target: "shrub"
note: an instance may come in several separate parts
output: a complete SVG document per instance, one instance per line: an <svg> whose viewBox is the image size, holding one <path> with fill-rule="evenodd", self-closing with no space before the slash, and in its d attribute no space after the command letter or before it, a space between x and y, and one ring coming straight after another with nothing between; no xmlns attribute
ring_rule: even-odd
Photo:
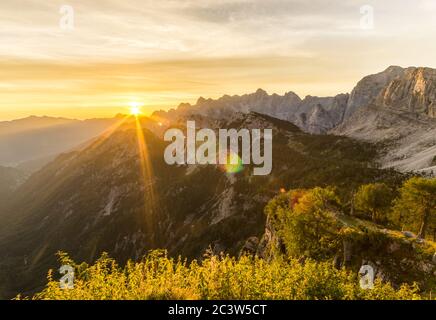
<svg viewBox="0 0 436 320"><path fill-rule="evenodd" d="M91 266L82 264L74 283L74 289L59 289L59 282L54 279L51 271L48 276L48 283L43 291L34 295L31 299L42 299L107 300L126 299L130 300L143 299L288 299L306 300L311 299L419 299L417 286L404 285L397 291L389 285L376 282L374 290L360 290L357 274L344 269L340 270L331 267L331 262L318 262L308 259L302 264L296 260L275 259L269 262L256 257L243 256L237 259L229 256L207 256L204 260L188 262L180 258L175 259L167 257L164 251L152 251L140 263L128 262L125 267L121 267L105 254ZM68 262L78 267L69 258Z"/></svg>

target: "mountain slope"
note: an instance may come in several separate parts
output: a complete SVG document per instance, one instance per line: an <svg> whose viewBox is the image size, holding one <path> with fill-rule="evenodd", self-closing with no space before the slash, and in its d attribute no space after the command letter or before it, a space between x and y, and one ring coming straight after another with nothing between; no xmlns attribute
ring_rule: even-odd
<svg viewBox="0 0 436 320"><path fill-rule="evenodd" d="M10 199L14 191L24 182L26 178L26 174L22 171L15 168L6 167L0 166L0 212L5 205Z"/></svg>
<svg viewBox="0 0 436 320"><path fill-rule="evenodd" d="M379 73L367 76L360 80L351 92L350 97L347 103L347 107L344 116L344 121L351 117L354 113L360 109L365 107L372 103L383 90L390 84L392 80L404 74L405 70L403 68L396 66L390 66L385 70Z"/></svg>
<svg viewBox="0 0 436 320"><path fill-rule="evenodd" d="M322 98L309 96L302 100L291 92L283 96L269 95L262 90L243 96L225 96L217 100L200 98L195 106L183 104L176 110L154 113L152 119L140 118L140 131L134 118L129 119L114 131L57 158L32 176L9 196L8 206L0 209L0 295L11 297L20 291L33 291L42 285L47 268L56 266L55 252L59 250L69 252L75 260L92 261L105 250L120 262L141 257L149 249L166 248L171 255L182 255L189 258L199 258L209 246L215 252L225 251L236 256L252 237L260 238L265 228L264 205L284 189L334 185L341 197L347 200L358 186L364 183L381 181L396 187L405 177L393 170L380 169L376 159L385 167L394 167L406 171L421 169L429 171L436 165L434 103L434 73L431 69L390 67L385 72L364 78L349 95ZM253 166L247 165L239 173L226 173L221 166L182 165L169 167L162 158L167 143L161 138L167 126L184 128L189 119L196 120L197 127L219 128L273 128L273 170L270 176L252 176ZM42 136L31 136L42 143L46 134L54 138L67 124L54 127L33 128L30 132L43 132ZM340 135L319 134L327 131ZM34 150L26 155L34 156ZM16 133L8 132L14 138Z"/></svg>
<svg viewBox="0 0 436 320"><path fill-rule="evenodd" d="M106 251L121 262L129 258L138 258L150 248L167 248L171 255L180 254L191 258L200 257L210 245L216 253L223 250L236 255L249 237L262 235L265 225L264 207L268 200L280 192L280 188L312 187L318 185L336 185L345 196L360 184L383 179L395 184L402 177L393 172L381 170L370 166L376 153L373 146L343 137L308 135L288 122L255 113L245 114L240 113L227 120L215 122L215 128L273 128L274 135L273 152L273 170L271 176L252 176L252 168L247 165L241 173L229 174L214 166L168 166L163 160L163 152L167 143L148 129L143 130L147 148L146 156L154 174L143 177L138 149L138 133L132 123L127 123L108 137L99 139L85 149L63 155L35 174L17 190L9 208L0 215L0 273L4 296L35 289L42 283L47 268L56 265L55 252L61 250L71 253L73 259L91 261ZM148 119L142 119L143 128L155 127Z"/></svg>
<svg viewBox="0 0 436 320"><path fill-rule="evenodd" d="M412 68L402 69L402 73L395 68L397 75L381 89L374 83L375 89L367 105L360 107L340 125L330 132L337 134L346 135L357 139L379 143L384 146L384 152L380 158L380 161L384 167L394 167L404 171L420 170L430 173L436 174L431 168L436 165L436 118L434 110L436 103L436 70L427 68ZM393 71L388 69L384 78L388 79Z"/></svg>

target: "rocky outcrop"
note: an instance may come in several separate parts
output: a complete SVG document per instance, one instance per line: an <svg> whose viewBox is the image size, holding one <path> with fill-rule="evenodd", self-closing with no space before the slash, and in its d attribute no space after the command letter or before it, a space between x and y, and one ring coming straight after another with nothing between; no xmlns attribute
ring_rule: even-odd
<svg viewBox="0 0 436 320"><path fill-rule="evenodd" d="M307 132L319 134L325 133L329 130L335 127L343 121L344 114L347 107L347 103L349 95L347 94L341 94L334 97L319 97L307 96L298 106L296 110L288 115L287 120L295 124L303 130Z"/></svg>
<svg viewBox="0 0 436 320"><path fill-rule="evenodd" d="M397 66L391 66L384 71L376 74L367 76L360 81L353 90L348 101L346 110L344 116L344 121L347 121L354 113L371 105L374 105L385 108L392 108L396 110L423 115L434 119L436 115L436 69L417 67L402 68Z"/></svg>
<svg viewBox="0 0 436 320"><path fill-rule="evenodd" d="M382 72L364 77L361 81L358 82L356 86L351 93L348 101L346 110L344 116L344 120L348 119L358 110L367 106L375 100L378 96L386 87L392 80L404 74L404 69L400 67L396 66L391 66Z"/></svg>
<svg viewBox="0 0 436 320"><path fill-rule="evenodd" d="M344 122L333 129L330 133L352 137L356 139L382 144L384 151L380 157L379 161L383 167L391 167L404 171L421 171L431 175L435 175L433 159L436 155L436 120L435 116L436 94L436 70L427 68L410 68L404 69L397 67L390 67L383 73L368 77L361 81L353 91L347 109Z"/></svg>
<svg viewBox="0 0 436 320"><path fill-rule="evenodd" d="M401 76L394 79L384 88L378 96L375 104L384 107L389 107L408 112L425 115L431 118L436 118L436 70L428 68L407 68Z"/></svg>

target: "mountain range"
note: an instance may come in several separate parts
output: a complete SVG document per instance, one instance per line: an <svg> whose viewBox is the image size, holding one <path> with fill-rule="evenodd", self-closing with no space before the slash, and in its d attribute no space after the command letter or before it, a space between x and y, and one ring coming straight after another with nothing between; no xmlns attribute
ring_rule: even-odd
<svg viewBox="0 0 436 320"><path fill-rule="evenodd" d="M350 94L342 94L332 97L319 97L307 96L303 99L294 93L289 92L282 96L275 94L269 95L261 88L254 93L240 96L224 96L216 100L199 98L195 105L183 103L176 108L168 111L157 111L152 115L157 119L167 119L171 121L190 114L200 114L206 117L219 119L229 117L235 112L257 112L291 122L304 131L310 133L343 135L380 144L384 146L384 156L380 157L379 161L383 167L393 167L402 171L419 171L436 172L436 69L417 67L402 68L397 66L391 66L382 72L364 77L355 87Z"/></svg>
<svg viewBox="0 0 436 320"><path fill-rule="evenodd" d="M252 238L260 239L265 232L266 218L263 210L269 200L284 190L322 186L335 186L342 197L351 202L352 193L362 184L381 181L397 187L407 176L399 171L421 170L432 173L436 156L435 73L434 69L389 67L386 71L363 78L350 94L322 98L309 96L303 99L291 92L281 96L260 90L243 96L225 96L216 100L200 98L195 105L183 104L173 110L156 112L150 117L119 116L113 119L69 123L64 119L56 126L37 126L25 131L31 144L31 132L35 130L51 137L71 126L80 133L84 125L86 134L77 134L61 147L61 139L43 152L3 156L8 161L16 163L52 154L56 155L54 159L24 178L13 168L0 169L0 179L11 187L1 192L7 195L0 209L0 297L11 297L20 292L33 292L43 285L48 268L57 267L55 253L60 250L67 252L76 260L93 261L105 250L121 263L131 258L138 259L150 249L165 248L172 256L181 255L190 259L200 258L208 248L217 253L223 251L237 256ZM188 165L168 166L163 159L164 150L168 143L163 140L163 132L170 127L184 128L187 120L195 120L197 126L217 130L221 128L273 129L273 170L270 176L253 176L249 164L239 173L230 173L217 166L205 165ZM17 131L10 128L4 130L4 141L15 136ZM44 143L39 135L34 140Z"/></svg>
<svg viewBox="0 0 436 320"><path fill-rule="evenodd" d="M109 119L100 119L80 120L60 118L31 116L26 118L10 121L6 121L0 122L0 165L5 166L17 166L24 170L34 171L53 159L59 154L76 147L101 134L117 121L117 118Z"/></svg>
<svg viewBox="0 0 436 320"><path fill-rule="evenodd" d="M0 211L16 188L28 178L33 173L37 171L60 155L61 153L71 151L89 143L91 139L95 138L107 130L118 121L117 117L110 119L100 119L80 120L50 117L46 116L39 117L35 116L31 116L26 118L10 121L0 121Z"/></svg>

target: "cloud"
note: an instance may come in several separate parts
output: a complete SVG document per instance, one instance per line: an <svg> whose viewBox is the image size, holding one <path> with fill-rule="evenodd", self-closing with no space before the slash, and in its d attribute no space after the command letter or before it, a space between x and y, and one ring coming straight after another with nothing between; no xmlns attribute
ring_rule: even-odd
<svg viewBox="0 0 436 320"><path fill-rule="evenodd" d="M434 54L436 47L434 32L436 25L434 0L328 0L213 0L93 0L71 0L67 3L74 8L74 30L66 31L59 27L60 7L65 4L64 0L41 1L37 0L1 0L0 8L0 108L11 106L22 108L31 102L36 107L79 104L115 106L124 103L127 98L134 95L147 99L150 106L173 106L183 100L194 101L198 95L217 97L222 94L243 93L261 87L278 93L293 90L300 94L332 94L347 91L364 75L382 70L391 64L434 66ZM374 6L375 28L371 30L360 30L360 7L367 4Z"/></svg>
<svg viewBox="0 0 436 320"><path fill-rule="evenodd" d="M328 1L322 0L305 1L301 0L235 0L213 1L154 0L92 1L74 0L70 2L75 11L75 29L69 33L59 28L60 8L64 1L57 0L46 2L24 0L19 3L13 0L3 0L1 4L0 20L2 43L0 47L0 56L12 55L26 58L99 60L104 59L159 58L172 59L179 55L189 58L195 57L249 55L275 53L279 50L299 52L303 54L317 54L301 45L312 38L325 35L334 43L351 37L362 38L362 33L359 29L360 15L359 7L367 3L374 6L376 17L376 28L370 37L396 36L403 37L405 42L409 36L403 32L409 28L431 38L435 24L431 10L433 5L431 0L420 0L412 2L404 0L368 1L349 0L345 1L335 0Z"/></svg>

